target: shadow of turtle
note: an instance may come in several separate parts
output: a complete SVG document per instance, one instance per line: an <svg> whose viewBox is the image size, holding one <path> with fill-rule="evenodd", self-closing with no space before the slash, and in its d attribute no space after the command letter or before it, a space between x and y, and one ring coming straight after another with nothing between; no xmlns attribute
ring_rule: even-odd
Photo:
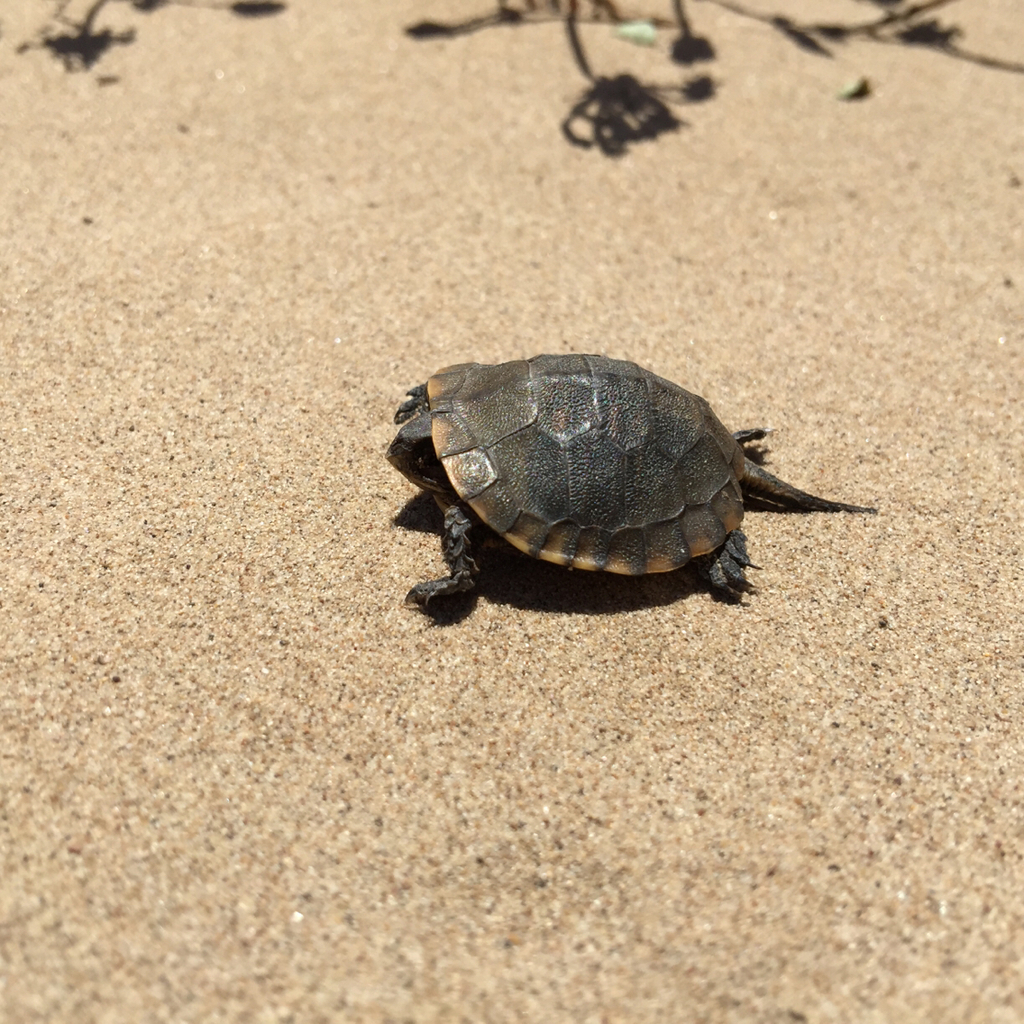
<svg viewBox="0 0 1024 1024"><path fill-rule="evenodd" d="M501 548L486 551L477 591L493 604L506 605L530 611L593 616L615 615L674 604L695 594L708 594L708 587L691 566L671 572L637 576L569 569L549 562L529 558L505 543Z"/></svg>
<svg viewBox="0 0 1024 1024"><path fill-rule="evenodd" d="M480 596L493 604L510 606L533 611L594 616L611 615L668 605L696 594L709 594L709 588L691 565L675 571L635 577L610 573L575 570L526 556L484 526L478 526L473 533L474 556L481 568L474 590L437 599L424 610L436 625L452 625L462 621L472 613ZM396 527L441 536L444 518L432 497L422 492L410 499L392 521Z"/></svg>
<svg viewBox="0 0 1024 1024"><path fill-rule="evenodd" d="M430 533L440 536L443 531L443 514L432 496L427 491L418 491L392 519L392 524L401 529L424 533Z"/></svg>

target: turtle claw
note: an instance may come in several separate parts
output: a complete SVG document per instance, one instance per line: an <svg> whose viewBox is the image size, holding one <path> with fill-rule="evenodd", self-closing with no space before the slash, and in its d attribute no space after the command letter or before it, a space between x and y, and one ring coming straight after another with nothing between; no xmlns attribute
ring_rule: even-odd
<svg viewBox="0 0 1024 1024"><path fill-rule="evenodd" d="M694 559L698 572L711 586L714 595L731 602L739 602L743 592L751 586L745 574L745 568L758 568L749 558L746 547L746 538L740 529L731 532L722 546L716 551Z"/></svg>

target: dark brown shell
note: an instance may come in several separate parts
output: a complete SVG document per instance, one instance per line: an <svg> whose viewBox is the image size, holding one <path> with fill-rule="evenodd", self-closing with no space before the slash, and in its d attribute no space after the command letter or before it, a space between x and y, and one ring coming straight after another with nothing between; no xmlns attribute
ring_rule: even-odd
<svg viewBox="0 0 1024 1024"><path fill-rule="evenodd" d="M427 382L433 445L455 491L487 525L530 556L574 567L635 575L673 570L698 555L714 551L742 521L743 507L739 481L744 471L744 452L704 400L632 363L593 355L546 356L497 365L461 364L441 370Z"/></svg>

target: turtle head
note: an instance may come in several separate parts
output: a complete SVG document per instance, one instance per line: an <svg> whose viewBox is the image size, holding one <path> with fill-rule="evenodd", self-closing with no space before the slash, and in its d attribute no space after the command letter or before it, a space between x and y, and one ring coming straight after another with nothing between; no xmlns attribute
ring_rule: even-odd
<svg viewBox="0 0 1024 1024"><path fill-rule="evenodd" d="M445 496L451 495L453 490L444 468L436 454L432 437L430 409L424 409L418 415L404 423L389 448L386 456L389 462L414 484L423 489Z"/></svg>

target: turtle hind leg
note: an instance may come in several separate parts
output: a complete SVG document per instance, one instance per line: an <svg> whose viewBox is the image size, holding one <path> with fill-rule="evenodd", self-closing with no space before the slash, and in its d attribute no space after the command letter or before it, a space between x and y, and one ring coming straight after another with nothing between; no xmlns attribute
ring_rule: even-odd
<svg viewBox="0 0 1024 1024"><path fill-rule="evenodd" d="M830 501L804 492L781 480L765 469L748 459L740 483L745 492L779 507L790 510L833 512L876 513L877 509Z"/></svg>
<svg viewBox="0 0 1024 1024"><path fill-rule="evenodd" d="M763 439L772 432L772 428L750 428L733 432L734 439L742 445Z"/></svg>
<svg viewBox="0 0 1024 1024"><path fill-rule="evenodd" d="M471 544L468 536L473 524L466 512L460 505L454 504L445 511L442 553L450 571L450 576L417 584L406 595L406 605L423 609L436 597L448 595L469 590L474 586L479 569L471 554Z"/></svg>
<svg viewBox="0 0 1024 1024"><path fill-rule="evenodd" d="M758 568L750 561L746 547L746 538L741 530L735 529L727 537L723 545L714 552L694 558L694 562L699 573L710 585L715 596L734 602L738 601L750 583L745 574L745 568Z"/></svg>

